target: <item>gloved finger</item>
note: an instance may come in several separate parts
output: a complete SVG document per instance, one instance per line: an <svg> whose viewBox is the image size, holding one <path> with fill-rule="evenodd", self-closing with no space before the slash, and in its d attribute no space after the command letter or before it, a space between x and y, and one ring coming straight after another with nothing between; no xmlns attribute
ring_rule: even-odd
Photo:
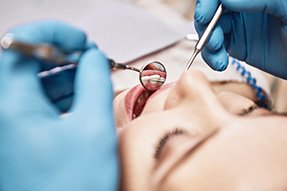
<svg viewBox="0 0 287 191"><path fill-rule="evenodd" d="M45 93L53 105L62 113L63 113L67 112L70 108L72 104L74 91L74 83L75 73L76 69L69 69L71 70L66 70L56 74L42 78L41 77L42 86L43 84L43 89Z"/></svg>
<svg viewBox="0 0 287 191"><path fill-rule="evenodd" d="M224 42L224 37L223 32L220 26L216 26L208 39L205 45L208 49L212 50L216 50L220 49ZM199 36L202 36L203 31L204 33L204 28L203 26L198 24L199 23L195 23L197 29L199 29Z"/></svg>
<svg viewBox="0 0 287 191"><path fill-rule="evenodd" d="M224 13L221 17L218 22L218 25L222 31L223 37L223 43L226 50L229 51L229 48L231 44L233 25L232 26L233 20L233 13Z"/></svg>
<svg viewBox="0 0 287 191"><path fill-rule="evenodd" d="M57 116L57 114L44 97L42 92L41 85L36 75L39 68L39 64L37 61L26 58L24 58L19 54L14 52L8 51L4 51L0 59L1 82L1 92L4 98L5 98L4 105L7 104L7 110L15 112L31 111L35 111L35 114L41 114L49 112L53 116Z"/></svg>
<svg viewBox="0 0 287 191"><path fill-rule="evenodd" d="M233 28L232 25L234 16L232 15L237 14L239 13L225 13L221 15L221 17L218 22L218 27L219 25L221 29L223 33L224 34L229 34L231 33Z"/></svg>
<svg viewBox="0 0 287 191"><path fill-rule="evenodd" d="M81 31L60 22L49 21L47 22L36 22L32 24L28 25L18 26L12 30L15 39L18 40L31 43L51 43L67 51L72 51L80 49L85 49L87 44L86 39L86 35ZM15 95L21 96L22 99L17 100L38 99L44 99L42 90L39 84L39 81L36 74L38 73L39 69L39 63L33 61L29 59L25 58L14 52L8 51L4 51L3 56L3 60L1 66L2 71L4 79L4 83L9 84L10 89L14 88L12 93ZM40 103L43 105L48 105L46 104ZM14 92L19 92L18 94Z"/></svg>
<svg viewBox="0 0 287 191"><path fill-rule="evenodd" d="M224 41L224 37L223 32L220 26L216 26L213 31L213 32L206 43L207 48L211 50L216 50L220 49L223 45Z"/></svg>
<svg viewBox="0 0 287 191"><path fill-rule="evenodd" d="M22 41L30 43L49 43L57 46L67 52L78 50L85 50L89 44L86 40L86 35L81 31L63 23L55 21L48 21L46 22L36 22L32 24L28 25L19 26L11 30L16 40ZM1 67L6 78L6 82L18 84L19 82L25 84L25 89L24 86L18 87L18 85L14 87L18 89L17 92L21 92L22 98L26 97L25 99L29 98L34 99L38 99L43 98L43 93L42 88L39 84L39 81L36 74L40 71L39 63L35 62L32 64L28 64L28 59L20 56L19 54L8 51L5 51L3 54L5 58ZM51 87L46 87L47 89L51 89Z"/></svg>
<svg viewBox="0 0 287 191"><path fill-rule="evenodd" d="M218 71L222 71L226 69L228 65L228 56L226 51L223 45L221 48L215 51L212 51L206 48L203 48L203 50L201 52L203 58L206 63L214 70Z"/></svg>
<svg viewBox="0 0 287 191"><path fill-rule="evenodd" d="M194 26L196 30L196 31L198 34L198 36L202 36L203 33L206 27L206 26L196 21L194 21Z"/></svg>
<svg viewBox="0 0 287 191"><path fill-rule="evenodd" d="M79 139L84 139L88 145L82 149L88 151L89 156L95 156L94 162L98 171L105 170L105 174L96 180L97 185L99 185L98 190L107 190L107 183L112 190L115 185L108 183L114 183L117 178L117 169L118 171L116 150L117 146L115 129L113 117L113 96L112 85L110 75L110 65L107 59L99 50L92 48L83 54L80 60L79 65L76 71L75 84L74 100L71 112L72 114L65 119L68 124L68 127L79 126L76 130Z"/></svg>
<svg viewBox="0 0 287 191"><path fill-rule="evenodd" d="M90 49L83 55L81 59L78 67L76 72L75 87L74 99L74 103L72 107L72 112L76 118L79 116L87 119L89 116L91 120L96 118L104 121L107 117L109 121L112 121L113 112L112 109L113 96L112 85L110 75L110 66L107 59L101 52L96 49Z"/></svg>
<svg viewBox="0 0 287 191"><path fill-rule="evenodd" d="M87 38L84 32L78 29L71 26L58 21L48 21L42 22L38 21L27 25L19 26L11 30L14 35L15 39L31 43L45 43L52 44L56 46L64 51L68 53L78 50L85 50L89 44L87 41Z"/></svg>
<svg viewBox="0 0 287 191"><path fill-rule="evenodd" d="M219 0L214 0L210 1L204 0L197 0L196 3L195 11L194 16L194 20L199 23L204 25L209 23L213 17L217 9L219 4Z"/></svg>
<svg viewBox="0 0 287 191"><path fill-rule="evenodd" d="M247 55L246 56L247 50L247 46L245 41L242 41L242 39L246 39L246 37L247 33L246 33L244 25L245 25L243 20L242 19L242 14L238 12L229 12L231 11L224 13L218 23L221 27L223 31L224 35L224 46L228 53L234 57L241 60L245 60Z"/></svg>
<svg viewBox="0 0 287 191"><path fill-rule="evenodd" d="M285 1L283 0L276 1L264 0L221 0L222 3L224 7L233 11L242 12L246 12L244 11L251 12L263 12L274 15L281 18L286 22L287 22L286 13L286 3L282 1Z"/></svg>

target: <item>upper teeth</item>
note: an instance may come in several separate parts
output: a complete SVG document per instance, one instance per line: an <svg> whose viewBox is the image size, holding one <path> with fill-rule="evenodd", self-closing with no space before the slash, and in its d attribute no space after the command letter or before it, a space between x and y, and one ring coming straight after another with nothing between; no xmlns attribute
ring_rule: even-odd
<svg viewBox="0 0 287 191"><path fill-rule="evenodd" d="M160 83L164 82L165 78L164 78L159 75L148 75L150 76L146 76L142 77L142 80L145 81L149 81L149 83L155 83L162 82Z"/></svg>

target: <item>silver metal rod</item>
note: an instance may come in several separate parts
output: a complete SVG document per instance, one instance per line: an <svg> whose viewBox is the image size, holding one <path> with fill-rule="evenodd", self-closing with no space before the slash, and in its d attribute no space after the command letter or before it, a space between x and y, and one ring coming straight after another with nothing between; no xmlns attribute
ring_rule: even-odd
<svg viewBox="0 0 287 191"><path fill-rule="evenodd" d="M7 50L7 49L11 49L20 52L25 55L28 56L41 60L50 62L54 64L59 65L58 66L50 70L41 72L38 74L38 77L42 78L50 76L63 71L73 69L77 67L77 63L73 63L68 60L67 59L67 55L56 47L46 44L31 44L15 40L13 35L12 33L8 33L3 37L1 38L0 43L1 48ZM110 65L111 65L111 69L114 68L128 70L132 70L140 73L141 71L140 69L130 66L129 66L125 64L117 63L111 59L109 59Z"/></svg>
<svg viewBox="0 0 287 191"><path fill-rule="evenodd" d="M64 71L74 69L76 68L78 63L76 62L72 62L68 60L68 56L67 54L56 47L46 44L31 44L15 40L13 34L8 32L5 36L0 39L0 44L1 48L6 50L9 49L20 52L24 55L27 56L35 58L40 60L49 62L54 64L58 67L53 68L49 70L38 73L38 77L40 78L44 78ZM118 63L111 59L109 59L110 67L112 69L114 68L119 69L137 71L135 72L142 73L141 69L136 68L131 66L129 66L126 64Z"/></svg>
<svg viewBox="0 0 287 191"><path fill-rule="evenodd" d="M56 67L52 69L45 71L43 71L37 74L38 77L41 78L45 78L56 74L67 70L71 70L76 68L78 66L75 64L69 64L67 65Z"/></svg>
<svg viewBox="0 0 287 191"><path fill-rule="evenodd" d="M223 8L222 4L220 4L215 14L210 22L207 27L203 34L200 38L196 46L197 49L201 50L205 44L213 30L221 16L223 12Z"/></svg>
<svg viewBox="0 0 287 191"><path fill-rule="evenodd" d="M195 50L188 63L185 69L185 73L189 69L195 59L195 58L200 51L201 51L209 37L217 23L224 10L222 4L220 4L212 19L208 25L206 29L195 46Z"/></svg>
<svg viewBox="0 0 287 191"><path fill-rule="evenodd" d="M55 75L64 71L72 70L72 72L77 68L78 64L78 60L83 52L78 52L70 54L66 54L65 52L58 48L48 44L31 44L15 40L12 33L9 33L0 39L0 48L7 50L11 50L19 52L25 56L44 61L48 63L55 64L55 67L49 70L43 71L38 73L37 76L42 79L51 76ZM141 69L121 63L118 63L111 59L108 59L109 64L111 69L115 68L123 70L130 70L138 72L140 81L144 88L151 91L154 91L160 88L164 83L166 79L166 72L165 68L161 63L157 62L153 62L149 63L142 68ZM73 59L77 58L77 60L73 62L69 60L71 60L71 56L76 56ZM145 82L143 81L146 76L147 78ZM158 73L162 73L161 77ZM145 69L147 72L143 73ZM157 74L159 75L152 75Z"/></svg>
<svg viewBox="0 0 287 191"><path fill-rule="evenodd" d="M187 72L194 61L197 55L200 51L200 50L195 48L195 49L190 59L189 60L187 65L185 69L185 72Z"/></svg>
<svg viewBox="0 0 287 191"><path fill-rule="evenodd" d="M137 68L130 66L126 65L126 69L135 71L141 73L141 70Z"/></svg>
<svg viewBox="0 0 287 191"><path fill-rule="evenodd" d="M140 69L130 66L126 64L118 63L111 59L109 59L111 67L111 69L116 68L116 69L131 70L135 71L140 73L141 71Z"/></svg>

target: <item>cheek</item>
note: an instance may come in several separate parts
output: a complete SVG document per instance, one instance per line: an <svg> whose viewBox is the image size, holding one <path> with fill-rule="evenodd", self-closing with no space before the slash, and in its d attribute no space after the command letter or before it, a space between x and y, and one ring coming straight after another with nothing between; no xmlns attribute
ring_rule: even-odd
<svg viewBox="0 0 287 191"><path fill-rule="evenodd" d="M151 175L154 164L153 153L154 144L157 136L159 136L159 130L156 125L154 126L146 121L155 121L155 119L148 120L136 120L128 124L122 131L119 137L119 147L121 167L121 180L122 190L127 191L145 191L150 190Z"/></svg>
<svg viewBox="0 0 287 191"><path fill-rule="evenodd" d="M129 122L127 114L125 111L125 107L124 102L125 104L124 99L126 94L125 92L120 94L114 99L113 103L114 109L114 113L116 125L117 129L119 127L122 127Z"/></svg>

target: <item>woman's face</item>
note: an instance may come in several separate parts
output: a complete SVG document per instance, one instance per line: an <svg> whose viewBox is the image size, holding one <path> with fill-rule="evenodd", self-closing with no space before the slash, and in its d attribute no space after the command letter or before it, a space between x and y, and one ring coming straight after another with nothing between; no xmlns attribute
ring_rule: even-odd
<svg viewBox="0 0 287 191"><path fill-rule="evenodd" d="M240 188L244 190L256 190L280 188L285 185L286 176L285 176L287 156L286 152L287 142L287 118L279 115L275 115L266 110L257 108L252 100L229 91L216 91L201 72L192 71L183 75L176 85L169 85L151 95L145 103L145 99L148 95L138 87L118 95L114 102L117 125L120 129L119 134L119 145L122 171L121 189L127 191L163 191L208 190L234 190Z"/></svg>

